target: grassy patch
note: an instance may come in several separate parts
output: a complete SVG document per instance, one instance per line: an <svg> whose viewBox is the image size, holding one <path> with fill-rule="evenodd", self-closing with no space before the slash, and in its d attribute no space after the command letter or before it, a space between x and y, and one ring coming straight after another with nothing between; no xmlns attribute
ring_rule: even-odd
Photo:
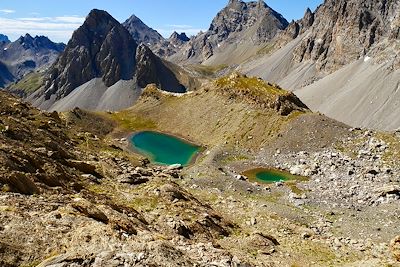
<svg viewBox="0 0 400 267"><path fill-rule="evenodd" d="M228 67L227 65L205 66L207 65L190 65L189 67L202 75L207 76L211 76L220 71Z"/></svg>
<svg viewBox="0 0 400 267"><path fill-rule="evenodd" d="M400 138L399 138L393 134L389 133L377 133L375 137L381 140L382 140L386 143L388 147L385 152L382 158L383 161L387 164L391 166L397 166L397 165L400 160Z"/></svg>
<svg viewBox="0 0 400 267"><path fill-rule="evenodd" d="M125 110L125 111L116 112L109 115L111 119L117 122L119 126L125 130L134 131L134 130L155 129L156 127L156 123L148 119L146 119L142 117Z"/></svg>
<svg viewBox="0 0 400 267"><path fill-rule="evenodd" d="M289 92L271 84L266 82L259 78L253 77L247 77L238 75L237 77L233 78L231 76L227 76L216 80L215 84L217 88L227 90L232 89L236 89L241 91L246 94L251 94L257 96L276 96L285 95L289 93Z"/></svg>
<svg viewBox="0 0 400 267"><path fill-rule="evenodd" d="M299 188L297 185L296 181L290 181L285 184L290 188L290 189L292 192L298 195L301 195L306 192L305 191Z"/></svg>
<svg viewBox="0 0 400 267"><path fill-rule="evenodd" d="M276 108L281 102L281 98L289 97L292 93L281 88L277 85L266 82L259 78L253 77L249 77L239 74L233 73L232 75L217 79L214 83L214 85L218 92L228 96L230 100L239 101L245 100L265 108Z"/></svg>
<svg viewBox="0 0 400 267"><path fill-rule="evenodd" d="M32 93L39 89L43 84L43 74L36 72L34 72L27 75L22 79L18 82L14 84L9 87L11 90L21 90L28 94Z"/></svg>
<svg viewBox="0 0 400 267"><path fill-rule="evenodd" d="M230 155L228 156L223 158L221 161L222 164L226 164L239 161L245 161L250 160L250 157L246 155Z"/></svg>

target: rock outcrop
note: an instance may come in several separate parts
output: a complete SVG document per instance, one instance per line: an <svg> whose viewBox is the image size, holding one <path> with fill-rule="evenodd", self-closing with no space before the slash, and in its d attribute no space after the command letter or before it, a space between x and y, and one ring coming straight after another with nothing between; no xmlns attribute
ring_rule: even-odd
<svg viewBox="0 0 400 267"><path fill-rule="evenodd" d="M142 44L138 47L136 57L137 64L136 69L136 74L138 85L143 88L150 84L156 84L158 88L166 91L178 93L182 93L186 91L186 89L179 81L171 70L166 66L162 60L152 53L152 51L146 46Z"/></svg>
<svg viewBox="0 0 400 267"><path fill-rule="evenodd" d="M322 71L331 72L356 60L367 55L375 54L381 49L374 49L381 42L386 39L393 40L399 39L400 14L399 16L400 5L398 1L388 1L384 0L376 1L370 0L360 1L356 0L352 1L338 1L328 0L316 10L315 14L307 10L304 18L297 22L293 22L293 26L298 29L296 34L292 34L293 39L307 31L307 34L296 48L294 52L294 62L303 62L311 60L317 63L317 69Z"/></svg>

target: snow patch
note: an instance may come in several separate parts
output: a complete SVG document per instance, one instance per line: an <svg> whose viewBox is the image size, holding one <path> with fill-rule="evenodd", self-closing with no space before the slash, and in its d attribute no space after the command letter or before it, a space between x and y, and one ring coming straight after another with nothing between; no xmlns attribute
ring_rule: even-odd
<svg viewBox="0 0 400 267"><path fill-rule="evenodd" d="M371 58L372 57L366 56L364 58L364 62L368 62Z"/></svg>

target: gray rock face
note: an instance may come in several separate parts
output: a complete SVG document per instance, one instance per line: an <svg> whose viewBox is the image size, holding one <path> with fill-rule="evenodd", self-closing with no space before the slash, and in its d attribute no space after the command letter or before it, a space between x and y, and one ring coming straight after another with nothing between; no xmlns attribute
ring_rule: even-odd
<svg viewBox="0 0 400 267"><path fill-rule="evenodd" d="M170 37L168 40L168 41L174 45L181 45L189 41L190 40L184 32L180 34L175 31Z"/></svg>
<svg viewBox="0 0 400 267"><path fill-rule="evenodd" d="M211 23L209 30L210 35L214 35L216 37L216 41L220 42L225 40L230 37L231 34L237 32L241 32L257 24L254 34L250 37L256 42L264 42L270 40L276 35L278 31L287 28L288 22L278 13L265 4L264 1L252 2L247 3L241 1L235 0L229 2L228 6L218 13Z"/></svg>
<svg viewBox="0 0 400 267"><path fill-rule="evenodd" d="M372 0L361 1L357 0L347 1L342 0L338 1L328 0L313 14L308 10L303 19L296 23L298 30L297 34L291 34L295 38L308 29L307 37L305 37L295 51L295 61L300 62L311 60L317 62L317 68L321 70L333 71L356 60L365 55L375 47L379 43L385 39L394 40L399 40L400 12L400 1Z"/></svg>
<svg viewBox="0 0 400 267"><path fill-rule="evenodd" d="M3 64L0 76L3 82L0 86L4 86L11 82L12 82L21 78L26 74L34 70L46 68L53 64L57 57L64 50L65 45L61 43L54 43L44 36L39 36L33 37L27 33L14 42L0 40L0 60ZM6 67L7 71L4 71ZM8 74L11 73L11 76Z"/></svg>
<svg viewBox="0 0 400 267"><path fill-rule="evenodd" d="M150 46L164 42L165 40L157 31L149 27L144 23L139 18L134 15L133 15L122 24L129 32L132 36L133 38L138 44L143 43L149 46Z"/></svg>
<svg viewBox="0 0 400 267"><path fill-rule="evenodd" d="M75 31L64 52L57 61L50 73L45 85L46 91L46 99L49 99L51 95L56 94L56 98L59 99L69 94L72 90L94 78L102 78L106 86L110 86L121 80L128 80L133 78L135 67L135 57L137 45L127 30L107 12L93 9L87 17L85 22L79 29Z"/></svg>
<svg viewBox="0 0 400 267"><path fill-rule="evenodd" d="M188 43L183 50L184 55L177 55L176 59L184 60L195 59L195 61L201 62L209 58L215 54L215 50L221 46L221 43L232 45L236 45L242 42L251 42L252 46L267 42L276 36L276 34L288 26L288 22L284 19L282 15L270 8L264 1L252 2L247 3L239 0L229 1L227 6L219 12L213 20L207 32L199 34Z"/></svg>
<svg viewBox="0 0 400 267"><path fill-rule="evenodd" d="M136 59L137 63L136 70L136 75L139 86L143 88L150 84L155 84L161 89L166 91L178 93L182 93L186 91L185 87L181 84L170 69L165 66L163 61L155 55L152 52L147 46L141 44L137 50Z"/></svg>

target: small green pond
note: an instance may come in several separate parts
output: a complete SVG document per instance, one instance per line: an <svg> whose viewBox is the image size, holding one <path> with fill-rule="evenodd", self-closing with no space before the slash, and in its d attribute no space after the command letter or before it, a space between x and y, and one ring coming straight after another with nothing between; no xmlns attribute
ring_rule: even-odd
<svg viewBox="0 0 400 267"><path fill-rule="evenodd" d="M293 175L288 172L275 169L259 168L248 170L244 172L243 171L243 175L247 177L252 181L266 183L273 183L283 181L281 182L290 181L305 181L309 179L306 177Z"/></svg>
<svg viewBox="0 0 400 267"><path fill-rule="evenodd" d="M183 166L190 164L191 162L200 151L201 147L192 144L177 137L157 132L151 131L145 131L134 134L131 138L131 142L135 150L147 157L154 163L163 165L167 165L180 164Z"/></svg>

